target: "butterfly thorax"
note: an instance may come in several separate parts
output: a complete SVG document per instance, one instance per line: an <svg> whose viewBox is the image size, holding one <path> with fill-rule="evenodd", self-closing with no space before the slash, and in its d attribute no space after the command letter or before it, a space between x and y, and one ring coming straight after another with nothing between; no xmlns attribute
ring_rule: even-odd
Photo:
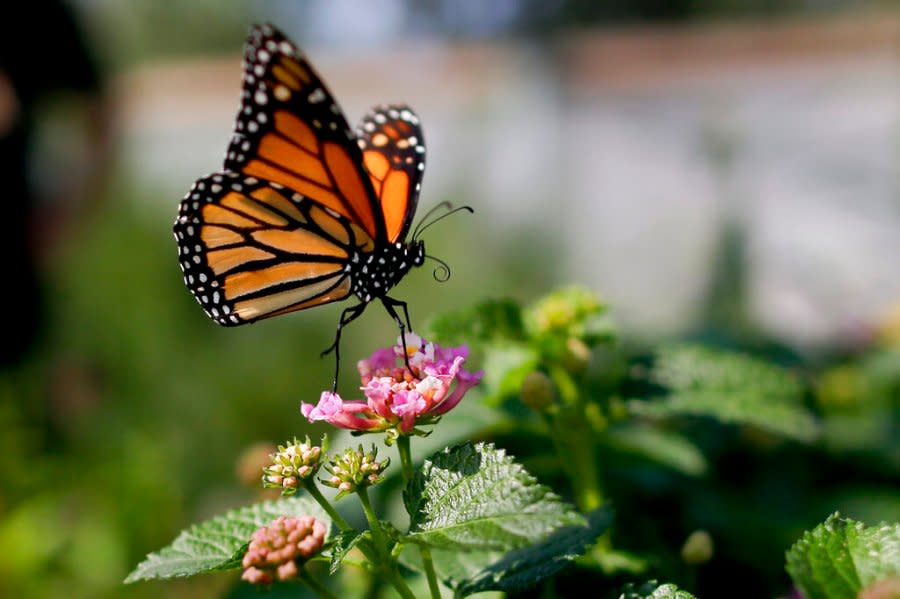
<svg viewBox="0 0 900 599"><path fill-rule="evenodd" d="M367 303L377 298L385 296L388 291L401 280L413 266L421 266L425 258L424 242L417 240L409 244L399 243L377 247L370 253L360 252L352 255L349 263L346 267L351 276L352 282L351 291L363 302Z"/></svg>

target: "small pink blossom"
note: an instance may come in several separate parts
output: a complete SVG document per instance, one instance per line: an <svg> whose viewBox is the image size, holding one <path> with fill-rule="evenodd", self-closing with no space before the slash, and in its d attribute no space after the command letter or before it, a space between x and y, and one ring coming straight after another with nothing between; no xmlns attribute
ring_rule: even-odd
<svg viewBox="0 0 900 599"><path fill-rule="evenodd" d="M407 364L404 358L403 344L399 338L395 346L377 350L366 360L359 361L358 368L366 401L344 401L338 394L323 392L317 405L302 403L301 412L310 422L325 421L342 428L361 431L379 431L395 429L402 434L410 434L417 425L428 424L457 405L468 390L480 381L483 372L472 373L461 368L468 355L468 347L444 348L428 342L415 334L407 333L405 339Z"/></svg>
<svg viewBox="0 0 900 599"><path fill-rule="evenodd" d="M326 391L321 394L319 402L315 405L305 403L301 403L301 413L311 422L324 420L335 426L355 430L369 430L378 427L380 423L374 416L366 403L362 401L343 401L338 394Z"/></svg>

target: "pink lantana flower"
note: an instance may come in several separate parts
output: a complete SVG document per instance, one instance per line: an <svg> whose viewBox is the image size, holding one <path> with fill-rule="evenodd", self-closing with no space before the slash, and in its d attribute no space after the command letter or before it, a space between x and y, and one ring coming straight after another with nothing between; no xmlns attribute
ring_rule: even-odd
<svg viewBox="0 0 900 599"><path fill-rule="evenodd" d="M371 432L394 430L399 434L414 434L418 425L433 424L442 415L456 406L468 390L480 381L483 372L472 373L461 368L468 355L468 347L443 348L427 341L412 333L406 333L405 340L409 368L404 359L403 344L399 338L396 346L376 350L369 358L358 363L365 400L345 401L337 393L323 392L317 405L301 403L301 412L310 422L325 421L335 426L356 431Z"/></svg>

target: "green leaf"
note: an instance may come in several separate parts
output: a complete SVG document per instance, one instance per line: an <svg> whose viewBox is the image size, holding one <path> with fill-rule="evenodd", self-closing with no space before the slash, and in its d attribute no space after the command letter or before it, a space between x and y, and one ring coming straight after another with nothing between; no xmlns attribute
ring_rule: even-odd
<svg viewBox="0 0 900 599"><path fill-rule="evenodd" d="M602 439L604 444L619 453L631 454L645 458L690 476L703 476L707 470L707 462L702 453L693 442L678 433L640 424L624 423L609 429Z"/></svg>
<svg viewBox="0 0 900 599"><path fill-rule="evenodd" d="M737 352L713 349L693 344L671 345L658 353L654 374L656 381L676 391L701 390L716 390L727 392L748 388L752 388L759 394L775 400L801 401L803 389L795 377L782 368Z"/></svg>
<svg viewBox="0 0 900 599"><path fill-rule="evenodd" d="M676 585L672 584L659 584L656 580L651 580L637 585L633 583L627 584L622 590L619 599L697 599L691 593L678 589Z"/></svg>
<svg viewBox="0 0 900 599"><path fill-rule="evenodd" d="M739 353L720 351L693 345L678 345L660 351L652 374L653 380L669 388L670 394L666 399L651 401L630 400L628 407L633 414L655 417L666 417L676 415L694 415L712 417L722 422L755 426L773 433L803 441L811 441L819 435L819 428L811 413L803 406L803 388L796 378L783 369Z"/></svg>
<svg viewBox="0 0 900 599"><path fill-rule="evenodd" d="M858 573L860 581L864 587L887 578L900 576L900 523L889 524L883 523L874 527L865 527L861 530L855 531L849 538L849 549Z"/></svg>
<svg viewBox="0 0 900 599"><path fill-rule="evenodd" d="M862 523L841 517L837 512L811 531L807 531L786 553L786 568L794 582L803 592L807 599L832 599L855 598L862 588L890 577L900 575L900 524L884 524L874 527L867 527Z"/></svg>
<svg viewBox="0 0 900 599"><path fill-rule="evenodd" d="M533 545L506 553L499 560L480 562L491 564L478 570L459 582L447 581L456 592L457 597L490 590L512 592L528 588L556 574L573 560L582 555L610 525L612 521L612 510L601 508L589 514L587 526L569 526L559 529L544 540Z"/></svg>
<svg viewBox="0 0 900 599"><path fill-rule="evenodd" d="M429 335L444 344L479 343L479 342L505 340L522 341L525 337L521 311L518 304L512 300L488 300L477 304L473 307L439 316L431 320L426 327Z"/></svg>
<svg viewBox="0 0 900 599"><path fill-rule="evenodd" d="M251 536L254 531L281 516L294 516L311 515L331 528L331 520L318 504L308 497L292 497L236 509L193 526L184 531L168 546L155 553L151 553L125 578L125 584L142 580L184 577L206 572L238 568Z"/></svg>
<svg viewBox="0 0 900 599"><path fill-rule="evenodd" d="M351 550L361 541L365 539L369 539L372 534L368 531L361 531L351 530L342 531L332 538L332 544L329 550L330 563L329 570L329 574L334 574L339 568L343 561Z"/></svg>
<svg viewBox="0 0 900 599"><path fill-rule="evenodd" d="M520 391L525 377L537 368L539 361L539 356L530 348L523 344L506 343L498 344L493 343L484 347L483 367L485 374L480 385L484 388L485 402L488 406L498 406L506 399L517 395Z"/></svg>
<svg viewBox="0 0 900 599"><path fill-rule="evenodd" d="M490 444L480 443L473 445L468 443L440 451L426 461L414 477L403 498L411 518L409 533L402 541L424 544L437 548L464 550L491 550L508 551L536 542L562 526L584 525L583 518L502 451Z"/></svg>

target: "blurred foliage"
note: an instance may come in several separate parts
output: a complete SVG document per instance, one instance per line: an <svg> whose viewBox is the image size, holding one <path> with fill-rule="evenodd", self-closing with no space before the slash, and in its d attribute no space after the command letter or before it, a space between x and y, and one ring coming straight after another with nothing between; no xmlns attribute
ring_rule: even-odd
<svg viewBox="0 0 900 599"><path fill-rule="evenodd" d="M92 0L75 3L82 5L82 21L93 36L96 56L107 70L115 70L147 60L188 56L198 54L226 54L234 52L234 40L245 37L252 16L251 3L232 0L193 0L189 3L175 0L130 0L126 2L111 0Z"/></svg>
<svg viewBox="0 0 900 599"><path fill-rule="evenodd" d="M625 581L657 576L699 596L734 596L733 581L740 580L741 596L775 596L791 589L782 555L804 529L810 529L837 508L867 522L900 520L900 496L897 492L900 395L896 340L881 330L873 331L873 343L851 355L809 359L793 353L790 369L778 364L785 352L778 344L769 344L773 353L737 351L693 343L665 344L652 352L619 343L602 302L580 288L561 289L523 308L515 301L489 301L435 318L431 328L438 339L469 340L488 371L482 389L486 401L517 424L491 434L496 443L512 452L534 473L585 510L607 501L617 509L612 534L551 584L524 596L574 596L587 585L601 596L614 596ZM720 331L729 348L742 345L739 333ZM767 347L751 332L749 348Z"/></svg>
<svg viewBox="0 0 900 599"><path fill-rule="evenodd" d="M628 408L637 415L650 416L668 416L682 414L710 416L722 422L750 424L786 437L811 442L819 432L812 415L803 405L803 389L795 378L783 370L762 361L735 354L724 354L696 345L679 345L664 348L658 351L651 379L669 390L667 400L653 402L631 401Z"/></svg>

